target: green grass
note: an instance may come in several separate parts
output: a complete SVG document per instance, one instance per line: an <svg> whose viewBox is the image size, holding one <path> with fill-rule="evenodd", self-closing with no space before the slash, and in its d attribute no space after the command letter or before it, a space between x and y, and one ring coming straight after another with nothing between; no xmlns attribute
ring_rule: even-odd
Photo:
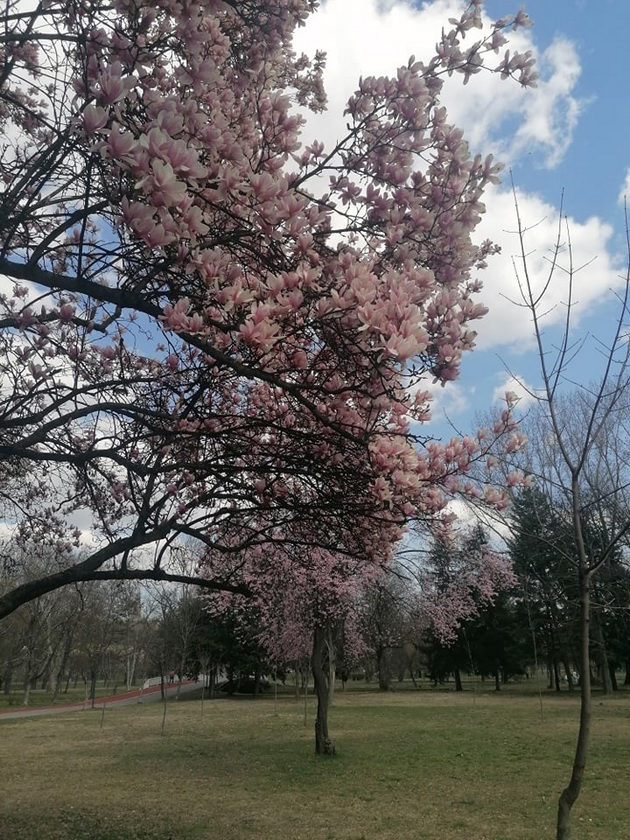
<svg viewBox="0 0 630 840"><path fill-rule="evenodd" d="M309 706L308 726L303 725L303 704L282 696L275 715L273 699L223 699L205 703L203 718L199 701L168 703L165 734L160 736L162 704L108 710L101 730L101 713L90 711L1 723L0 748L3 787L0 810L0 839L35 840L239 840L243 838L311 840L535 840L554 837L556 798L568 778L577 724L577 698L550 694L544 696L544 721L540 720L538 698L517 688L501 694L401 691L387 695L357 691L336 694L330 725L339 751L334 759L319 759L312 753L313 704ZM630 800L627 793L630 764L630 696L625 693L612 698L597 698L592 747L582 796L574 810L573 840L625 840L630 837Z"/></svg>

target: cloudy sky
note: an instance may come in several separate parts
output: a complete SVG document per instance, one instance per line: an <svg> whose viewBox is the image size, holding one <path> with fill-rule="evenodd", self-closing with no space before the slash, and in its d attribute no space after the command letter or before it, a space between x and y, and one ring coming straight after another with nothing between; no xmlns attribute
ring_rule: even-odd
<svg viewBox="0 0 630 840"><path fill-rule="evenodd" d="M507 388L518 391L508 370L535 389L541 381L528 313L509 302L519 295L513 259L519 248L508 169L513 173L523 225L531 228L526 238L530 272L536 284L548 276L550 256L557 237L561 195L570 233L574 266L585 266L575 274L575 340L587 339L572 371L573 380L586 383L597 376L601 342L612 332L617 311L615 292L621 290L628 262L622 196L630 190L630 59L627 47L630 4L627 0L530 0L524 6L535 26L513 34L510 48L531 49L538 59L539 84L536 90L521 90L518 85L481 73L465 87L450 83L444 97L452 122L463 128L474 152L492 153L506 164L502 185L486 196L487 213L479 230L479 241L487 237L501 245L502 255L493 258L484 275L483 301L491 311L478 325L477 349L465 359L460 380L438 391L432 431L443 437L451 434L444 413L460 431L472 430L475 412L485 412ZM328 113L309 120L304 139L320 139L329 146L344 128L340 114L360 75L390 75L411 56L429 60L438 34L449 18L459 16L466 4L455 0L322 0L320 10L300 32L295 46L309 53L319 48L328 52L326 83L329 100ZM551 351L566 313L566 253L550 285L547 302L546 337ZM486 0L486 14L493 19L518 11L511 0Z"/></svg>

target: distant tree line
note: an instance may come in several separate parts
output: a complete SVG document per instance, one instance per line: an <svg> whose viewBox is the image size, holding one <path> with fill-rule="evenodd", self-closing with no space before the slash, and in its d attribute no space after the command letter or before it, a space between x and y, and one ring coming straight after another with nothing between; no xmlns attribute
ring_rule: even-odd
<svg viewBox="0 0 630 840"><path fill-rule="evenodd" d="M406 680L417 686L421 679L463 691L467 676L492 680L497 691L511 679L528 679L536 668L547 670L547 689L572 691L580 683L579 604L572 564L569 513L540 488L524 488L513 499L506 553L514 573L513 584L485 598L472 590L473 606L463 607L449 639L430 619L436 596L429 602L421 588L429 568L434 586L452 596L448 574L464 575L464 567L453 560L453 551L469 556L489 541L480 525L453 544L435 537L419 562L398 562L368 585L358 588L335 622L330 624L330 646L324 651L324 665L343 686L350 680L368 680L385 692ZM148 677L207 675L212 693L219 684L229 692L261 693L265 676L290 683L298 694L311 673L311 641L308 628L286 626L296 618L286 617L278 643L264 633L259 606L225 601L219 610L196 588L184 585L123 585L116 581L86 583L53 592L20 608L0 626L0 691L28 705L32 688L47 689L57 701L71 687L84 686L86 697L93 697L99 679L118 692ZM606 693L630 684L630 572L625 564L622 545L609 555L596 582L592 607L591 678ZM5 554L3 579L24 573L20 549L13 545ZM603 538L599 517L585 519L588 550L595 554ZM54 558L41 554L38 565L50 565ZM29 569L36 560L29 554Z"/></svg>

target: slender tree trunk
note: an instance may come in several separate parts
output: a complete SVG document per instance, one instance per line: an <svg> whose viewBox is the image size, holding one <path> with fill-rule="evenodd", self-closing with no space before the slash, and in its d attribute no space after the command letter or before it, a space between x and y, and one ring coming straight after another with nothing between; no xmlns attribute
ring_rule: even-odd
<svg viewBox="0 0 630 840"><path fill-rule="evenodd" d="M180 696L181 689L182 683L184 676L186 660L185 654L183 654L180 663L178 677L178 682L176 694L176 699L179 700Z"/></svg>
<svg viewBox="0 0 630 840"><path fill-rule="evenodd" d="M296 661L293 675L294 677L294 692L295 700L298 701L300 697L300 674L301 666L298 666L298 663Z"/></svg>
<svg viewBox="0 0 630 840"><path fill-rule="evenodd" d="M13 676L13 670L14 666L12 661L7 661L5 665L3 676L3 693L8 696L11 693ZM630 671L627 670L627 676L630 675Z"/></svg>
<svg viewBox="0 0 630 840"><path fill-rule="evenodd" d="M60 663L56 673L53 691L53 702L56 702L59 694L64 675L66 673L72 647L73 637L72 631L66 638ZM68 684L66 681L66 692Z"/></svg>
<svg viewBox="0 0 630 840"><path fill-rule="evenodd" d="M329 709L332 705L334 700L336 677L336 667L335 648L333 634L330 626L327 633L328 637L328 701Z"/></svg>
<svg viewBox="0 0 630 840"><path fill-rule="evenodd" d="M548 690L558 689L557 684L555 681L555 675L553 657L550 653L547 663L548 686Z"/></svg>
<svg viewBox="0 0 630 840"><path fill-rule="evenodd" d="M261 670L261 664L257 661L255 668L254 682L253 693L255 699L259 697L260 693L262 673Z"/></svg>
<svg viewBox="0 0 630 840"><path fill-rule="evenodd" d="M618 691L618 685L616 676L615 667L613 663L609 663L609 675L612 691L614 692Z"/></svg>
<svg viewBox="0 0 630 840"><path fill-rule="evenodd" d="M315 726L315 749L317 755L334 755L335 748L329 736L328 726L329 690L327 675L323 660L326 648L326 628L321 626L315 626L311 663L314 680L314 685L317 698L317 712Z"/></svg>
<svg viewBox="0 0 630 840"><path fill-rule="evenodd" d="M24 681L24 688L22 706L29 706L31 684L31 657L30 651L27 660Z"/></svg>
<svg viewBox="0 0 630 840"><path fill-rule="evenodd" d="M379 688L382 691L388 691L390 687L391 676L390 671L390 652L388 648L378 647L376 652L377 658L377 664Z"/></svg>
<svg viewBox="0 0 630 840"><path fill-rule="evenodd" d="M571 693L574 690L575 686L574 684L572 672L567 659L565 655L562 663L565 671L567 682L568 689Z"/></svg>
<svg viewBox="0 0 630 840"><path fill-rule="evenodd" d="M592 708L590 662L590 598L591 574L586 570L584 561L581 565L579 586L580 590L580 669L581 673L580 688L581 701L580 710L580 721L571 778L567 787L563 790L558 803L557 828L557 840L566 840L569 836L570 812L580 793L588 749Z"/></svg>
<svg viewBox="0 0 630 840"><path fill-rule="evenodd" d="M55 667L55 652L49 644L48 657L41 676L41 689L46 690L49 688L53 671Z"/></svg>
<svg viewBox="0 0 630 840"><path fill-rule="evenodd" d="M624 686L630 686L630 659L625 660L625 673Z"/></svg>
<svg viewBox="0 0 630 840"><path fill-rule="evenodd" d="M96 696L97 674L96 670L91 670L90 675L90 689L91 705L93 709L95 705Z"/></svg>
<svg viewBox="0 0 630 840"><path fill-rule="evenodd" d="M455 686L455 690L459 692L463 691L461 676L461 673L458 667L454 671Z"/></svg>
<svg viewBox="0 0 630 840"><path fill-rule="evenodd" d="M606 646L601 621L599 615L596 615L594 622L594 628L597 640L598 660L599 668L601 675L602 686L604 694L608 694L612 693L613 689L612 683L610 677L610 669L608 661Z"/></svg>
<svg viewBox="0 0 630 840"><path fill-rule="evenodd" d="M137 661L137 650L134 646L133 654L127 656L126 669L126 690L130 691L134 681L136 665Z"/></svg>

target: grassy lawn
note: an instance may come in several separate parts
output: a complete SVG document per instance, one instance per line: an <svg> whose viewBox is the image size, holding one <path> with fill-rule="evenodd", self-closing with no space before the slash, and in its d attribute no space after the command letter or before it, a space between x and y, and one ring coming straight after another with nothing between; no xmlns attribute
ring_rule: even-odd
<svg viewBox="0 0 630 840"><path fill-rule="evenodd" d="M318 759L312 752L314 706L310 705L308 725L303 726L303 704L282 696L275 715L273 699L221 699L205 703L203 717L199 700L168 704L164 737L160 735L162 707L158 704L107 710L101 727L101 713L89 711L0 723L0 755L3 786L0 809L0 838L27 840L225 840L287 838L298 840L543 840L554 836L556 798L568 777L577 723L577 699L564 694L544 696L544 719L541 723L537 697L516 688L502 694L406 691L383 695L361 691L338 692L330 720L339 755L332 759ZM630 695L597 699L594 732L584 792L574 811L573 840L625 840L630 837Z"/></svg>

